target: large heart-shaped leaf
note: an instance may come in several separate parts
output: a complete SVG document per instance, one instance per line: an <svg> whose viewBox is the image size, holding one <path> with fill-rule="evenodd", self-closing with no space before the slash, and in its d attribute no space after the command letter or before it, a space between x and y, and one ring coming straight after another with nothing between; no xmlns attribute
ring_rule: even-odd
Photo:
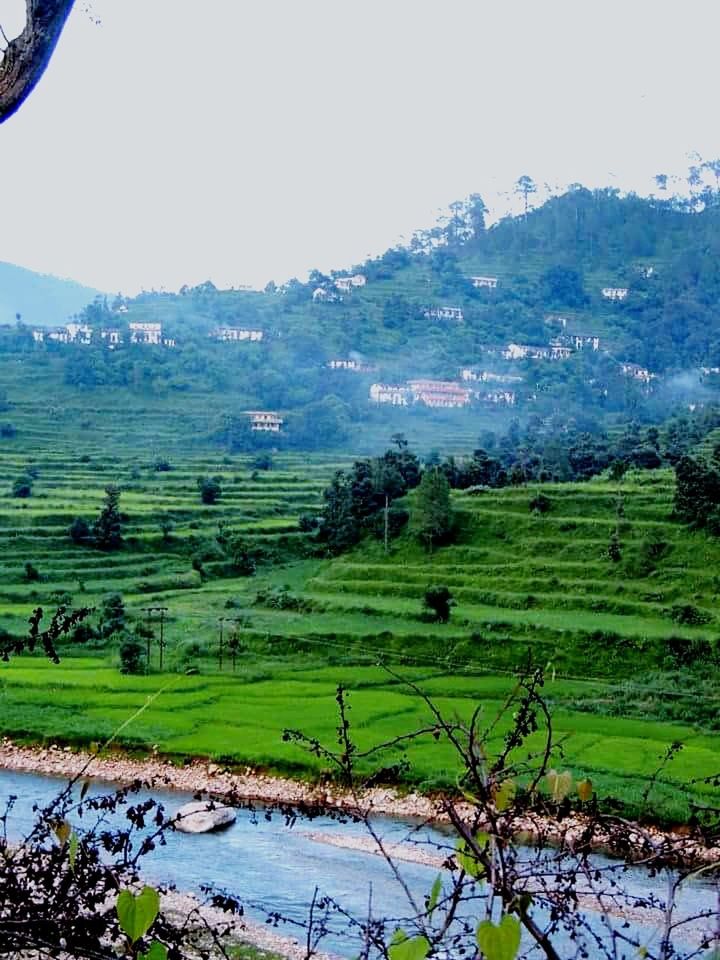
<svg viewBox="0 0 720 960"><path fill-rule="evenodd" d="M394 935L388 950L388 957L392 960L425 960L430 950L430 944L426 937L421 935L413 938L408 938L404 931L398 929Z"/></svg>
<svg viewBox="0 0 720 960"><path fill-rule="evenodd" d="M521 935L520 922L513 916L505 915L498 926L488 920L481 922L477 929L476 936L478 945L486 960L515 960L519 951Z"/></svg>
<svg viewBox="0 0 720 960"><path fill-rule="evenodd" d="M159 914L160 900L158 892L153 888L147 886L136 896L129 890L122 890L117 899L116 906L120 927L133 943L146 934Z"/></svg>

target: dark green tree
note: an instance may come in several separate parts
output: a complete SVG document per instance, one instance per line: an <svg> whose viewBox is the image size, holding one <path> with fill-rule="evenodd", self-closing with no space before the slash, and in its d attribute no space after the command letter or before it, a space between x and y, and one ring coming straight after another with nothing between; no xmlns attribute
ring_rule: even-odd
<svg viewBox="0 0 720 960"><path fill-rule="evenodd" d="M423 474L411 512L410 524L411 532L429 552L436 546L448 540L453 527L453 513L450 501L450 484L441 469L435 468Z"/></svg>
<svg viewBox="0 0 720 960"><path fill-rule="evenodd" d="M105 503L92 529L92 535L95 545L101 549L108 550L118 549L123 543L121 528L122 520L119 508L121 490L117 486L112 484L105 488Z"/></svg>
<svg viewBox="0 0 720 960"><path fill-rule="evenodd" d="M677 516L688 524L697 527L705 526L710 516L720 504L720 474L691 457L683 456L675 466L676 484L674 500L674 509Z"/></svg>
<svg viewBox="0 0 720 960"><path fill-rule="evenodd" d="M214 504L221 498L222 491L219 477L202 477L197 479L197 485L200 492L200 496L202 503L209 505Z"/></svg>
<svg viewBox="0 0 720 960"><path fill-rule="evenodd" d="M446 623L449 621L451 614L451 609L455 604L451 592L447 586L442 585L438 586L430 586L426 589L423 600L425 608L431 612L437 622Z"/></svg>
<svg viewBox="0 0 720 960"><path fill-rule="evenodd" d="M27 498L31 496L32 492L32 478L27 475L19 476L13 483L12 492L13 497L20 498Z"/></svg>
<svg viewBox="0 0 720 960"><path fill-rule="evenodd" d="M90 527L86 520L80 517L76 517L70 527L68 533L75 544L84 544L89 542L92 536Z"/></svg>

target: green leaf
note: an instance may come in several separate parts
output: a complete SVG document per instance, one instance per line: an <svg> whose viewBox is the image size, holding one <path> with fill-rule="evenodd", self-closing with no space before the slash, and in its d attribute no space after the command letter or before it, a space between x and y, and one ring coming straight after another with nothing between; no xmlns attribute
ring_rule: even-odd
<svg viewBox="0 0 720 960"><path fill-rule="evenodd" d="M456 849L456 859L460 868L475 879L479 880L485 878L485 868L473 853L465 841L459 839ZM486 833L478 833L474 838L478 846L482 848L487 845L489 838Z"/></svg>
<svg viewBox="0 0 720 960"><path fill-rule="evenodd" d="M507 779L500 784L496 784L493 791L493 798L497 811L501 812L507 809L515 798L516 788L515 782L511 779Z"/></svg>
<svg viewBox="0 0 720 960"><path fill-rule="evenodd" d="M476 936L478 945L486 960L515 960L519 951L521 936L521 929L519 921L514 917L505 914L498 926L488 920L481 922L477 929Z"/></svg>
<svg viewBox="0 0 720 960"><path fill-rule="evenodd" d="M398 929L393 936L391 943L388 949L388 954L389 960L425 960L430 950L430 944L426 937L421 935L413 938L408 938L406 933L402 930Z"/></svg>
<svg viewBox="0 0 720 960"><path fill-rule="evenodd" d="M167 948L163 944L156 940L152 942L152 943L148 951L139 955L139 960L167 960Z"/></svg>
<svg viewBox="0 0 720 960"><path fill-rule="evenodd" d="M427 910L429 914L432 914L436 907L439 899L442 888L442 878L439 873L433 884L427 905Z"/></svg>
<svg viewBox="0 0 720 960"><path fill-rule="evenodd" d="M146 885L137 897L129 890L122 890L117 898L116 907L120 926L123 931L130 939L133 944L148 932L159 913L160 901L158 891Z"/></svg>
<svg viewBox="0 0 720 960"><path fill-rule="evenodd" d="M69 844L69 862L71 870L74 874L77 855L79 844L79 839L77 833L73 830Z"/></svg>

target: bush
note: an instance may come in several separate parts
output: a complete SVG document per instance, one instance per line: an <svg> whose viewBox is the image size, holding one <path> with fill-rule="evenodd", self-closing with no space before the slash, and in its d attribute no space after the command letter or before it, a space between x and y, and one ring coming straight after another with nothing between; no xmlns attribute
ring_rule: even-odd
<svg viewBox="0 0 720 960"><path fill-rule="evenodd" d="M544 494L540 493L531 499L529 503L529 510L534 513L545 514L551 510L552 506L552 500Z"/></svg>
<svg viewBox="0 0 720 960"><path fill-rule="evenodd" d="M91 538L91 533L89 525L82 517L76 517L68 531L70 536L74 543L79 544L86 544Z"/></svg>
<svg viewBox="0 0 720 960"><path fill-rule="evenodd" d="M18 498L28 498L32 493L32 478L26 475L23 475L15 480L12 487L12 496Z"/></svg>
<svg viewBox="0 0 720 960"><path fill-rule="evenodd" d="M423 600L425 608L432 613L433 619L437 622L446 623L450 620L451 610L455 603L449 588L443 585L441 586L431 586L426 589Z"/></svg>
<svg viewBox="0 0 720 960"><path fill-rule="evenodd" d="M666 652L672 664L679 667L691 666L697 663L711 661L713 657L713 652L710 642L704 638L691 638L672 636L666 640Z"/></svg>
<svg viewBox="0 0 720 960"><path fill-rule="evenodd" d="M131 675L143 672L143 647L137 639L128 636L123 642L120 648L120 671L122 674Z"/></svg>
<svg viewBox="0 0 720 960"><path fill-rule="evenodd" d="M172 466L169 461L165 458L161 457L157 457L153 464L153 468L155 472L168 472L172 470Z"/></svg>
<svg viewBox="0 0 720 960"><path fill-rule="evenodd" d="M197 485L200 492L200 496L202 503L209 505L215 504L220 499L222 492L219 477L202 477L197 479Z"/></svg>
<svg viewBox="0 0 720 960"><path fill-rule="evenodd" d="M0 426L0 437L7 439L14 438L17 434L17 428L11 423L5 423Z"/></svg>
<svg viewBox="0 0 720 960"><path fill-rule="evenodd" d="M274 464L272 456L269 454L262 454L257 456L252 463L252 468L257 471L268 471L273 469Z"/></svg>
<svg viewBox="0 0 720 960"><path fill-rule="evenodd" d="M709 614L699 609L691 604L676 604L671 607L670 612L670 617L676 624L693 626L706 624L712 621L713 617Z"/></svg>
<svg viewBox="0 0 720 960"><path fill-rule="evenodd" d="M35 566L29 562L25 562L25 579L29 582L35 582L41 580L41 576L39 572Z"/></svg>

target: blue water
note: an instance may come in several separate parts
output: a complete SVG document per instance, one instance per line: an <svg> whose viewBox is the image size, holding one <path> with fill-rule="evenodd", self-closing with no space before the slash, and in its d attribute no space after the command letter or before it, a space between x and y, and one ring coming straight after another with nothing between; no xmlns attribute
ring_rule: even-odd
<svg viewBox="0 0 720 960"><path fill-rule="evenodd" d="M377 855L340 848L309 838L309 832L367 836L366 828L362 824L340 823L326 817L288 827L281 816L275 814L270 821L239 810L237 822L220 834L187 835L169 831L166 846L160 846L143 860L145 878L151 882L172 882L181 890L199 890L201 884L210 882L238 896L249 917L265 920L265 911L276 911L297 923L306 920L315 889L331 896L360 921L367 916L368 902L371 896L374 916L403 917L411 913L406 897L386 863ZM0 810L10 794L23 800L14 807L7 829L11 840L18 840L32 825L31 803L47 804L57 793L63 781L37 775L0 771ZM397 842L448 843L441 832L396 819L378 818L374 825L385 841ZM401 861L397 866L420 906L438 874L437 868ZM685 887L680 904L681 913L715 905L715 887L697 882ZM634 870L628 874L635 894L665 894L665 881ZM359 942L338 933L323 942L323 948L347 957L358 956ZM184 793L153 791L153 796L162 801L171 814L190 798ZM289 924L278 931L304 939L303 933ZM653 927L641 930L647 942L651 942ZM100 785L93 792L108 790ZM598 857L598 865L609 862Z"/></svg>

